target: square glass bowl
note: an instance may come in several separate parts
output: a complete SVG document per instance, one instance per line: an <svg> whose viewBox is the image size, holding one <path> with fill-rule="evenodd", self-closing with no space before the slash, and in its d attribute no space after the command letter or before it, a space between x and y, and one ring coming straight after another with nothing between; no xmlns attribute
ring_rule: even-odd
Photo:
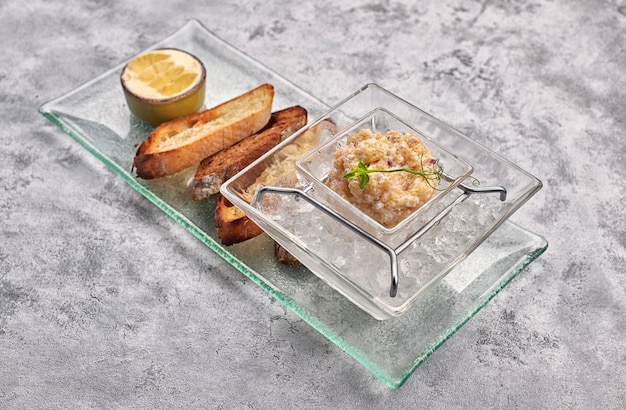
<svg viewBox="0 0 626 410"><path fill-rule="evenodd" d="M325 204L333 209L344 218L351 221L368 233L379 239L390 246L397 246L405 240L427 222L422 215L429 214L428 210L435 207L466 178L472 173L473 167L448 149L427 136L384 108L376 108L354 123L296 161L296 169L306 180L310 181L317 197ZM384 135L389 131L398 131L404 134L410 133L417 136L433 155L443 172L444 177L439 178L434 195L431 199L395 225L387 227L375 220L332 189L326 184L328 176L333 167L335 152L345 145L349 136L364 129Z"/></svg>
<svg viewBox="0 0 626 410"><path fill-rule="evenodd" d="M542 187L541 182L531 174L440 121L375 84L367 84L223 184L220 192L316 275L356 305L377 319L382 320L400 316L484 241L499 226L535 193ZM322 147L337 135L343 135L361 124L372 113L380 113L382 108L402 123L437 142L440 147L454 147L455 152L475 168L471 178L482 186L504 186L507 192L506 198L491 194L472 195L454 185L435 205L424 210L416 227L412 222L399 229L403 234L386 241L368 233L360 220L349 214L342 216L335 203L325 201L322 188L296 171L295 163L318 147Z"/></svg>

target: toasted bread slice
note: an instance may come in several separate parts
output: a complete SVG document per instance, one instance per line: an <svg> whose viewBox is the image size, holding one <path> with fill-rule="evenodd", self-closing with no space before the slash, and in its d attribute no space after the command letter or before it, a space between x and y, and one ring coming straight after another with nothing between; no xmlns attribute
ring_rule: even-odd
<svg viewBox="0 0 626 410"><path fill-rule="evenodd" d="M285 265L292 266L298 266L302 263L297 259L288 251L277 242L274 242L274 246L275 256L278 262Z"/></svg>
<svg viewBox="0 0 626 410"><path fill-rule="evenodd" d="M218 237L223 245L231 245L237 243L242 242L260 235L263 231L238 208L228 201L223 195L219 194L217 199L217 203L214 218L215 225L218 229Z"/></svg>
<svg viewBox="0 0 626 410"><path fill-rule="evenodd" d="M283 140L305 125L307 121L307 111L299 105L273 112L267 125L259 132L203 160L197 169L192 184L192 199L197 200L205 199L219 192L220 186L227 180L271 149Z"/></svg>
<svg viewBox="0 0 626 410"><path fill-rule="evenodd" d="M178 118L158 126L140 146L133 161L138 177L148 179L161 177L173 174L198 163L204 159L236 143L264 127L269 122L274 95L274 87L269 84L264 84L250 91L210 109Z"/></svg>

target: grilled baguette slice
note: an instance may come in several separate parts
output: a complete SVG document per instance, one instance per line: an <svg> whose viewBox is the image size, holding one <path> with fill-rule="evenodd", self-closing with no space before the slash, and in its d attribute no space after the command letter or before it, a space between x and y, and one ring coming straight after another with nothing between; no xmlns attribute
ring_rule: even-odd
<svg viewBox="0 0 626 410"><path fill-rule="evenodd" d="M223 195L219 194L217 198L217 203L214 218L215 225L218 229L218 237L223 244L228 246L237 243L253 238L263 233L262 229L251 220L237 207L231 203Z"/></svg>
<svg viewBox="0 0 626 410"><path fill-rule="evenodd" d="M156 128L140 146L132 162L138 177L146 179L158 178L176 173L197 163L219 151L232 145L263 128L269 120L274 96L274 87L268 83L258 87L208 110L184 116L162 124Z"/></svg>
<svg viewBox="0 0 626 410"><path fill-rule="evenodd" d="M215 215L215 225L218 229L218 237L223 244L228 246L251 239L263 233L263 230L251 220L237 207L220 194L218 194ZM279 263L290 266L298 266L302 264L284 248L274 241L274 251L276 259Z"/></svg>
<svg viewBox="0 0 626 410"><path fill-rule="evenodd" d="M273 112L267 125L259 132L203 160L197 169L192 184L192 199L197 200L205 199L219 192L220 186L227 180L271 149L283 140L305 125L307 121L307 112L303 107L295 106Z"/></svg>
<svg viewBox="0 0 626 410"><path fill-rule="evenodd" d="M285 265L290 266L298 266L302 263L297 259L288 251L277 242L274 242L274 248L275 256L278 262Z"/></svg>

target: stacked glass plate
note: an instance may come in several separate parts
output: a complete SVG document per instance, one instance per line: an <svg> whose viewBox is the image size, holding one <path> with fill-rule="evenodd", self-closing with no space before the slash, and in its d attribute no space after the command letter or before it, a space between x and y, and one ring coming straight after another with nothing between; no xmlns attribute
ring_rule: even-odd
<svg viewBox="0 0 626 410"><path fill-rule="evenodd" d="M220 244L212 219L216 200L191 201L188 184L190 172L150 181L137 179L131 170L136 147L153 130L130 115L118 78L125 62L40 107L39 111L124 180L211 249L364 366L389 387L398 388L437 349L547 247L546 240L506 220L541 187L539 181L515 165L377 85L367 85L332 108L217 37L193 19L177 31L150 48L173 47L188 51L202 60L211 76L206 85L206 107L213 106L268 81L275 86L274 110L300 104L309 111L310 124L226 184L223 191L269 233L229 248ZM332 195L324 195L316 179L324 177L306 163L293 164L294 184L268 184L264 201L280 201L290 207L277 212L262 208L263 201L241 194L256 174L288 145L302 141L316 145L340 134L359 121L381 122L393 119L429 138L474 169L469 173L451 174L450 188L412 221L391 232L360 228L350 233L345 222L358 221L333 205ZM377 252L373 264L380 273L373 282L361 282L366 263L353 255L363 255L360 245ZM273 237L307 265L298 267L285 266L275 261ZM319 222L314 231L319 237L305 236L299 223L303 205ZM428 228L408 236L414 225ZM299 191L275 193L272 188ZM500 186L507 190L504 198L498 190ZM425 260L414 257L424 250ZM321 242L333 239L333 247ZM377 109L376 118L366 116ZM395 278L391 266L397 266ZM478 195L478 188L488 188ZM470 182L480 181L479 187Z"/></svg>

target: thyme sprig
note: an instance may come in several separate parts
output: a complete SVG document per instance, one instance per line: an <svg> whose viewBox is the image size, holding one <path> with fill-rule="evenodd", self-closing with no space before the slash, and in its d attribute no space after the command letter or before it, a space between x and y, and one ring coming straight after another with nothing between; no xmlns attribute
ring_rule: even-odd
<svg viewBox="0 0 626 410"><path fill-rule="evenodd" d="M425 171L422 165L422 171L413 170L406 168L382 169L370 169L359 159L358 164L356 169L343 175L343 179L358 178L359 180L359 185L360 189L364 189L370 180L369 174L374 173L383 173L406 172L419 176L425 179L428 184L434 189L437 188L431 184L431 180L439 181L442 177L443 169L441 165L436 160L432 160L431 164L436 166L436 171Z"/></svg>

